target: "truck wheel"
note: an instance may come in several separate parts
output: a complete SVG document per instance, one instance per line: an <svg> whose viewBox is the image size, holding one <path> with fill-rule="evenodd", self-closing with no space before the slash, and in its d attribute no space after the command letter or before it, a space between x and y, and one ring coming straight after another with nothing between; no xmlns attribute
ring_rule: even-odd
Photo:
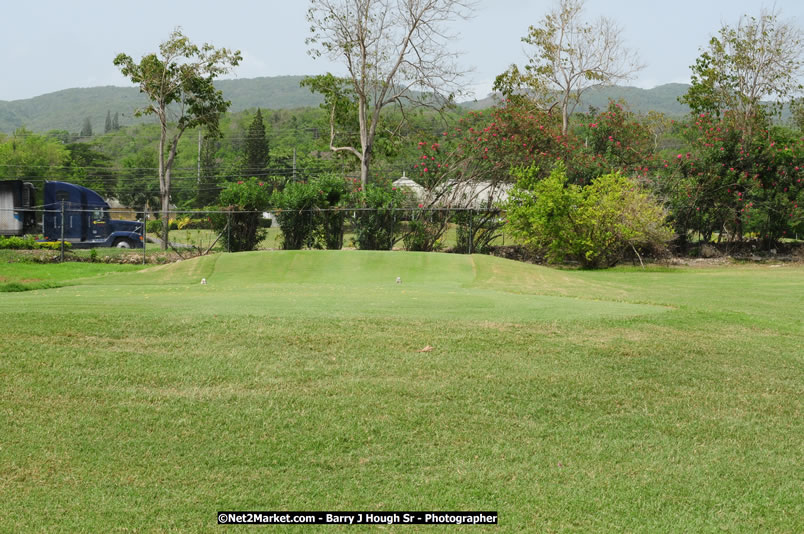
<svg viewBox="0 0 804 534"><path fill-rule="evenodd" d="M127 249L132 248L131 245L130 241L124 238L120 238L115 241L114 246L118 248L123 248Z"/></svg>

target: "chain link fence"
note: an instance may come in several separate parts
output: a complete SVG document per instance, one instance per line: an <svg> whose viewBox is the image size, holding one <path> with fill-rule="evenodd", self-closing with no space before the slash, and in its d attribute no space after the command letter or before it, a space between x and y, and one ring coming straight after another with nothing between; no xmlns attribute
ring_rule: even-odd
<svg viewBox="0 0 804 534"><path fill-rule="evenodd" d="M164 239L165 223L160 214L147 210L84 208L63 201L57 205L19 209L0 207L0 243L5 248L26 248L55 250L64 258L65 252L80 255L141 255L144 263L150 255L165 250L182 259L217 252L235 252L247 250L337 249L435 251L463 253L488 253L491 247L511 244L511 237L505 234L505 211L464 208L341 208L292 211L171 210L167 219L167 240ZM82 248L97 252L78 253Z"/></svg>

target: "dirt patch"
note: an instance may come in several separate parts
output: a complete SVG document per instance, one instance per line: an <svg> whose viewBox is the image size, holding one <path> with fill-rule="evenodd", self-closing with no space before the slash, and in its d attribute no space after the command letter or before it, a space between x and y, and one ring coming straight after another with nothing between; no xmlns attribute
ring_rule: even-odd
<svg viewBox="0 0 804 534"><path fill-rule="evenodd" d="M511 246L499 246L491 247L489 253L490 255L507 259L529 263L538 264L544 264L545 260L544 255L530 248L519 245L513 245Z"/></svg>
<svg viewBox="0 0 804 534"><path fill-rule="evenodd" d="M753 261L758 261L764 259L773 259L786 261L782 258L791 258L804 256L804 244L796 242L781 242L770 246L766 243L755 239L750 240L715 243L717 242L690 244L686 248L686 253L676 250L676 257L699 257L708 258L729 256L738 259L745 259Z"/></svg>
<svg viewBox="0 0 804 534"><path fill-rule="evenodd" d="M737 263L768 263L799 264L804 263L804 244L800 243L793 244L783 243L773 249L765 250L756 242L747 241L740 243L704 244L699 246L691 247L686 255L676 253L672 255L655 251L642 255L642 260L647 264L673 266L716 266ZM546 264L544 255L539 252L520 245L492 247L490 255L533 264ZM640 265L637 257L627 251L619 265ZM565 262L564 266L578 266L572 262Z"/></svg>
<svg viewBox="0 0 804 534"><path fill-rule="evenodd" d="M675 266L689 266L693 267L697 266L701 267L706 266L718 266L733 263L733 259L728 256L720 256L722 257L710 258L694 258L674 257L666 262L668 265Z"/></svg>
<svg viewBox="0 0 804 534"><path fill-rule="evenodd" d="M129 264L143 264L143 258L142 251L121 252L115 248L111 254L108 249L93 249L98 252L94 259L90 255L89 251L71 251L65 252L65 261L74 262ZM46 250L17 250L12 257L6 260L10 263L60 263L60 253ZM182 259L188 259L193 256L185 252L184 256L172 251L166 252L148 252L145 263L150 264L166 264L175 262Z"/></svg>

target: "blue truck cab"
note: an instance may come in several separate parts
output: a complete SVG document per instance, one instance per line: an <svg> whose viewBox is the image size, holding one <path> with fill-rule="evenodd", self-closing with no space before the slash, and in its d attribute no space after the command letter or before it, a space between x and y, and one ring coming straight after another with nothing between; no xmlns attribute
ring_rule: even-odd
<svg viewBox="0 0 804 534"><path fill-rule="evenodd" d="M98 193L82 186L58 181L47 181L44 186L44 205L45 211L42 224L42 229L46 240L53 241L62 239L62 222L64 240L72 243L73 248L111 247L128 248L143 248L143 222L112 220L109 213L110 206ZM62 220L62 205L64 215Z"/></svg>

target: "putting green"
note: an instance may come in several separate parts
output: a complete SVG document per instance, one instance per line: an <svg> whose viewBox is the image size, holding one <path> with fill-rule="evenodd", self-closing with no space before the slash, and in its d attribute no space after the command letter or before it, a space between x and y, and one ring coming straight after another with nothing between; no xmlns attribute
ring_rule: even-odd
<svg viewBox="0 0 804 534"><path fill-rule="evenodd" d="M129 273L116 273L80 281L79 285L37 292L7 299L0 307L14 306L15 299L24 299L26 305L51 312L107 309L115 312L164 307L174 313L201 314L251 314L273 316L418 318L423 319L458 319L507 322L545 321L635 316L666 311L667 307L618 301L616 293L609 301L598 297L606 291L571 272L554 270L492 257L445 254L354 251L272 251L209 256Z"/></svg>

